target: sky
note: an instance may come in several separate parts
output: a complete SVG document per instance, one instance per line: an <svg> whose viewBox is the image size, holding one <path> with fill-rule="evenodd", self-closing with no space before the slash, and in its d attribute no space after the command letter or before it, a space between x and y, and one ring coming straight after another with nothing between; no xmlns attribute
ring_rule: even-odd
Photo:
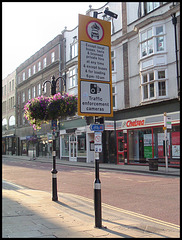
<svg viewBox="0 0 182 240"><path fill-rule="evenodd" d="M67 30L71 30L78 25L78 14L82 14L85 15L87 10L89 9L89 5L92 5L92 8L95 9L102 7L107 2L2 2L2 80L18 68L17 67L50 41L63 31L66 25Z"/></svg>

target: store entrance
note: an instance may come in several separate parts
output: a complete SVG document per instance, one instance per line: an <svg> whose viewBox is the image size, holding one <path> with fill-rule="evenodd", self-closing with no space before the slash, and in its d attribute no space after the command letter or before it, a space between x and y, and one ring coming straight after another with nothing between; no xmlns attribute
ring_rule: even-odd
<svg viewBox="0 0 182 240"><path fill-rule="evenodd" d="M70 144L69 149L69 160L72 161L77 161L77 137L74 135L70 135L69 138L69 146Z"/></svg>
<svg viewBox="0 0 182 240"><path fill-rule="evenodd" d="M124 131L118 131L117 134L117 164L125 165L123 164L127 163L127 133L124 133Z"/></svg>

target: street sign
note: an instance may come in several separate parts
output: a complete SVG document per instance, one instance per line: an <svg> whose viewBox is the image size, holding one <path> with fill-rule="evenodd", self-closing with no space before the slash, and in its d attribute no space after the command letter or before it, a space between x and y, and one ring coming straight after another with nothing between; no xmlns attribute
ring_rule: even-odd
<svg viewBox="0 0 182 240"><path fill-rule="evenodd" d="M113 117L112 89L111 58L111 23L106 21L83 15L79 15L78 40L79 44L78 55L78 115L85 116L102 116Z"/></svg>
<svg viewBox="0 0 182 240"><path fill-rule="evenodd" d="M166 125L167 129L171 129L172 128L171 121L171 117L167 116Z"/></svg>
<svg viewBox="0 0 182 240"><path fill-rule="evenodd" d="M93 131L104 131L104 125L102 124L91 124L90 126L90 130Z"/></svg>
<svg viewBox="0 0 182 240"><path fill-rule="evenodd" d="M87 81L80 81L80 99L81 97L80 106L80 113L83 114L87 114L89 113L94 114L98 116L100 116L104 114L111 114L111 99L109 98L110 94L110 84L106 83L99 83Z"/></svg>
<svg viewBox="0 0 182 240"><path fill-rule="evenodd" d="M80 69L80 79L84 79L109 82L110 80L110 74L109 55L109 46L104 46L99 44L91 43L84 41L80 41L80 52L81 56Z"/></svg>
<svg viewBox="0 0 182 240"><path fill-rule="evenodd" d="M95 146L95 151L96 153L99 152L97 153L102 152L102 145L100 144L96 145Z"/></svg>
<svg viewBox="0 0 182 240"><path fill-rule="evenodd" d="M100 132L95 132L94 135L94 143L95 145L102 144L102 133Z"/></svg>
<svg viewBox="0 0 182 240"><path fill-rule="evenodd" d="M52 120L52 129L55 128L57 128L57 120Z"/></svg>

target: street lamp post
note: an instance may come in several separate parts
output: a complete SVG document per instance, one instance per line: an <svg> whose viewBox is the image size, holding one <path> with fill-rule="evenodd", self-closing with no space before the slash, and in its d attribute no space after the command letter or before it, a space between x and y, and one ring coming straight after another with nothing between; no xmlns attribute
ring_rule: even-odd
<svg viewBox="0 0 182 240"><path fill-rule="evenodd" d="M56 143L55 134L55 130L57 126L57 120L52 120L52 128L53 126L52 135L53 144L52 147L53 165L53 169L51 170L52 176L52 201L58 201L57 190L57 173L58 171L56 169ZM60 78L62 79L63 77L59 77L55 80L54 74L51 79L51 81L49 80L44 81L42 85L43 90L44 92L44 86L48 81L51 85L51 95L55 95L56 93L56 83Z"/></svg>

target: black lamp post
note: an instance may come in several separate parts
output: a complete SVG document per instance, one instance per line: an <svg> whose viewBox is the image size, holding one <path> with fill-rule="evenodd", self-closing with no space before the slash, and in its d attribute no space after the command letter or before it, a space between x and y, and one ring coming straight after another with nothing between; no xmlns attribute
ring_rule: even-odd
<svg viewBox="0 0 182 240"><path fill-rule="evenodd" d="M56 169L56 145L55 134L55 130L57 126L57 120L52 120L52 134L53 144L52 148L53 164L53 168L51 172L52 174L52 201L58 201L57 190L57 173L58 171ZM62 79L63 77L59 77L55 80L54 74L51 79L51 81L49 80L44 81L42 85L43 92L44 90L44 86L48 81L51 85L51 95L55 95L56 93L56 83L60 78Z"/></svg>
<svg viewBox="0 0 182 240"><path fill-rule="evenodd" d="M176 31L177 20L176 13L174 13L170 16L172 17L172 22L174 26L174 32L175 42L175 46L176 62L176 67L177 81L177 85L178 97L180 97L180 85L179 78L178 63L178 56L177 41L177 29Z"/></svg>

